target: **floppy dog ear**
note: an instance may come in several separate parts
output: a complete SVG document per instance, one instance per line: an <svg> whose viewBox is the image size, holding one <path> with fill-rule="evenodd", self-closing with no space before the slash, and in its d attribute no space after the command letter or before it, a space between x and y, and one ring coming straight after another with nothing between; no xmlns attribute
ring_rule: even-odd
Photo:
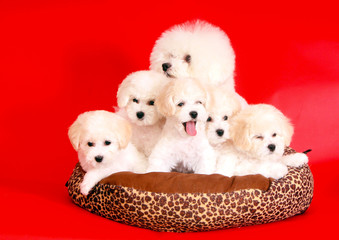
<svg viewBox="0 0 339 240"><path fill-rule="evenodd" d="M115 125L115 130L119 146L120 149L122 149L126 148L130 141L132 136L132 129L130 123L125 120L121 119L121 121L119 121L119 124Z"/></svg>
<svg viewBox="0 0 339 240"><path fill-rule="evenodd" d="M70 126L68 132L68 136L73 147L76 151L78 151L80 143L81 127L81 118L78 117L76 121Z"/></svg>
<svg viewBox="0 0 339 240"><path fill-rule="evenodd" d="M205 104L205 108L207 111L211 111L210 110L213 105L215 101L215 99L213 97L213 89L208 85L204 85L202 84L204 92L205 92L206 99Z"/></svg>
<svg viewBox="0 0 339 240"><path fill-rule="evenodd" d="M175 105L173 97L173 93L174 89L173 88L173 84L170 83L165 86L156 99L155 104L159 112L163 115L167 117L172 116L175 114Z"/></svg>
<svg viewBox="0 0 339 240"><path fill-rule="evenodd" d="M239 98L241 96L239 95L238 94L234 92L235 93L230 93L230 97L229 95L230 102L229 103L232 108L232 115L234 115L240 112L242 108L243 108Z"/></svg>
<svg viewBox="0 0 339 240"><path fill-rule="evenodd" d="M281 130L283 130L282 134L284 138L285 144L285 146L289 146L291 142L294 131L294 127L293 126L290 122L290 121L287 117L283 116L284 118L283 125L283 129Z"/></svg>
<svg viewBox="0 0 339 240"><path fill-rule="evenodd" d="M130 96L130 88L132 87L131 84L131 75L127 76L119 86L117 94L117 101L119 108L127 107L126 106L129 100Z"/></svg>
<svg viewBox="0 0 339 240"><path fill-rule="evenodd" d="M251 146L250 131L250 125L239 119L234 119L230 121L230 137L232 140L235 146L241 150L246 151L250 150Z"/></svg>

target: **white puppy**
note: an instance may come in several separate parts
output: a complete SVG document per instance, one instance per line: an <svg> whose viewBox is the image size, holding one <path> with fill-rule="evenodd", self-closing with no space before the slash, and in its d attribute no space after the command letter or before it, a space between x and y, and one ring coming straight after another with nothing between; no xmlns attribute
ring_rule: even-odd
<svg viewBox="0 0 339 240"><path fill-rule="evenodd" d="M227 89L220 87L210 87L209 91L211 98L211 103L208 109L209 116L207 120L207 136L210 143L216 150L221 147L222 147L223 143L229 139L229 121L234 115L240 111L241 107L240 103L237 97L234 92L228 91Z"/></svg>
<svg viewBox="0 0 339 240"><path fill-rule="evenodd" d="M164 32L156 42L150 57L150 69L166 74L166 76L175 78L190 77L204 81L209 84L217 85L224 84L230 89L234 91L234 80L233 78L235 66L235 55L228 36L218 27L204 21L199 20L192 22L187 22L183 24L174 26Z"/></svg>
<svg viewBox="0 0 339 240"><path fill-rule="evenodd" d="M117 97L118 105L120 109L117 113L127 119L132 124L132 143L136 146L139 151L143 153L148 157L159 138L165 121L164 117L158 112L155 106L156 98L164 86L169 80L161 74L153 71L138 71L127 76L120 85L118 90Z"/></svg>
<svg viewBox="0 0 339 240"><path fill-rule="evenodd" d="M239 176L253 174L260 174L266 177L270 178L278 179L284 176L288 171L287 165L296 167L308 162L308 158L305 154L299 153L283 156L285 147L290 144L293 133L293 128L288 119L277 109L271 105L263 104L249 106L231 119L230 136L234 144L225 144L224 148L223 157L219 157L217 165L217 171L215 172L228 176L238 175Z"/></svg>
<svg viewBox="0 0 339 240"><path fill-rule="evenodd" d="M216 159L215 153L208 141L205 130L206 122L208 116L205 108L208 100L208 93L199 82L190 78L185 79L175 79L165 86L163 90L157 99L156 106L161 113L166 116L166 122L160 139L154 148L149 158L149 165L148 172L169 172L173 170L184 172L191 172L203 174L209 174L213 173L215 169Z"/></svg>
<svg viewBox="0 0 339 240"><path fill-rule="evenodd" d="M78 153L79 162L81 166L86 173L83 181L80 186L81 193L87 195L92 188L102 179L116 172L125 171L130 171L140 173L144 173L147 167L147 162L143 155L138 152L134 146L130 143L131 133L131 128L129 122L113 113L101 110L93 111L82 113L71 126L68 132L69 138L74 148Z"/></svg>
<svg viewBox="0 0 339 240"><path fill-rule="evenodd" d="M150 69L154 70L163 74L170 78L184 78L189 77L197 79L206 84L217 86L223 85L228 90L234 92L235 90L234 82L235 60L235 55L229 39L225 32L218 27L204 21L199 20L192 22L188 22L174 26L164 32L156 42L150 56ZM243 108L247 106L246 100L237 94L242 107Z"/></svg>

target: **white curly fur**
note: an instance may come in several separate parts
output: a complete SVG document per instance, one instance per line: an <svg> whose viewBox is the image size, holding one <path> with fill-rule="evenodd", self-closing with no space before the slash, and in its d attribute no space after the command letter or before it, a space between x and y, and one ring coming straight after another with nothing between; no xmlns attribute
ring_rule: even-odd
<svg viewBox="0 0 339 240"><path fill-rule="evenodd" d="M229 123L231 118L237 113L241 110L241 105L235 93L226 89L222 87L213 87L209 86L209 92L211 96L211 103L208 108L208 112L209 116L207 123L207 136L210 143L216 150L219 145L229 139Z"/></svg>
<svg viewBox="0 0 339 240"><path fill-rule="evenodd" d="M132 143L136 146L139 151L143 153L148 157L159 138L165 121L164 117L157 111L155 104L156 99L159 93L167 82L169 81L166 77L159 73L152 71L137 71L127 76L120 85L117 94L117 98L119 109L117 113L129 121L132 127ZM143 117L138 117L138 113L142 113Z"/></svg>
<svg viewBox="0 0 339 240"><path fill-rule="evenodd" d="M101 110L82 113L70 127L68 132L69 138L74 148L78 153L79 162L81 166L86 173L80 187L82 194L87 195L92 188L102 179L115 172L128 171L139 173L145 172L147 165L147 161L142 154L138 152L134 146L130 143L131 133L131 128L129 123L124 119L113 113Z"/></svg>
<svg viewBox="0 0 339 240"><path fill-rule="evenodd" d="M227 83L228 88L234 90L234 82L233 77L235 66L235 55L228 37L221 29L204 21L199 20L192 22L187 22L183 24L174 26L164 32L156 42L150 57L151 69L171 77L190 77L202 80L209 84L218 85L223 83ZM163 71L162 64L170 62L171 66L166 72ZM189 54L190 60L188 63L185 59Z"/></svg>
<svg viewBox="0 0 339 240"><path fill-rule="evenodd" d="M208 141L205 130L207 116L206 107L208 103L208 95L204 87L198 81L188 78L186 79L175 79L165 86L158 98L156 104L159 110L166 118L166 122L161 137L152 152L149 158L149 165L148 172L169 172L179 164L188 169L196 173L209 174L213 173L215 169L216 159L215 153Z"/></svg>
<svg viewBox="0 0 339 240"><path fill-rule="evenodd" d="M235 54L228 37L220 28L202 20L198 20L190 22L186 22L182 24L174 26L162 33L160 37L156 42L150 56L150 69L161 73L170 78L184 78L189 77L197 79L206 84L225 87L227 90L235 92L234 74L235 70ZM236 94L244 109L247 105L246 100L238 94ZM164 64L167 64L168 68L164 68Z"/></svg>
<svg viewBox="0 0 339 240"><path fill-rule="evenodd" d="M230 135L232 142L225 142L222 149L222 153L218 159L216 172L228 176L238 175L239 176L253 174L260 174L266 177L270 178L278 179L284 176L288 171L287 165L292 166L299 166L309 161L305 154L299 153L283 156L285 146L289 146L293 133L293 128L288 119L277 109L271 105L263 104L258 104L249 106L238 114L231 120Z"/></svg>

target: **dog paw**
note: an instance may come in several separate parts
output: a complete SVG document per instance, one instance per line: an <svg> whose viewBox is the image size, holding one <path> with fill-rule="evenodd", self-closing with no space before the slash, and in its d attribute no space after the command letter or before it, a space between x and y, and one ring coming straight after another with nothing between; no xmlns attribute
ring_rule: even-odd
<svg viewBox="0 0 339 240"><path fill-rule="evenodd" d="M92 188L93 187L92 184L89 184L85 182L82 182L80 185L80 191L83 195L87 196Z"/></svg>
<svg viewBox="0 0 339 240"><path fill-rule="evenodd" d="M287 175L288 171L288 170L287 166L286 168L280 169L280 170L274 177L275 179L279 179L282 178Z"/></svg>
<svg viewBox="0 0 339 240"><path fill-rule="evenodd" d="M294 167L299 167L303 165L304 164L308 163L308 158L306 154L302 153L296 153L292 154L289 155L285 156L284 157L284 163L289 166Z"/></svg>
<svg viewBox="0 0 339 240"><path fill-rule="evenodd" d="M271 173L271 177L275 179L279 179L284 177L288 172L288 168L286 166L282 165L277 165L273 167Z"/></svg>
<svg viewBox="0 0 339 240"><path fill-rule="evenodd" d="M285 176L288 172L288 167L283 164L276 163L274 164L270 163L272 164L266 165L257 172L267 178L279 179Z"/></svg>

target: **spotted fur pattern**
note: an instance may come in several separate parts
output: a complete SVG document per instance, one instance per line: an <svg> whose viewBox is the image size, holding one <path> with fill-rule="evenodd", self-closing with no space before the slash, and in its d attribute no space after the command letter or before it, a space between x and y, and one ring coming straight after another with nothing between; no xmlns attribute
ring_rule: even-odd
<svg viewBox="0 0 339 240"><path fill-rule="evenodd" d="M268 191L264 192L256 189L241 190L228 193L177 193L173 194L148 192L122 186L103 184L96 185L87 197L81 194L79 187L84 175L82 168L77 164L67 184L69 193L74 203L91 212L115 221L156 231L177 232L185 232L206 231L268 223L284 219L305 212L312 201L314 184L312 174L307 164L297 168L289 168L289 172L284 178L273 181ZM288 149L286 155L295 151Z"/></svg>

